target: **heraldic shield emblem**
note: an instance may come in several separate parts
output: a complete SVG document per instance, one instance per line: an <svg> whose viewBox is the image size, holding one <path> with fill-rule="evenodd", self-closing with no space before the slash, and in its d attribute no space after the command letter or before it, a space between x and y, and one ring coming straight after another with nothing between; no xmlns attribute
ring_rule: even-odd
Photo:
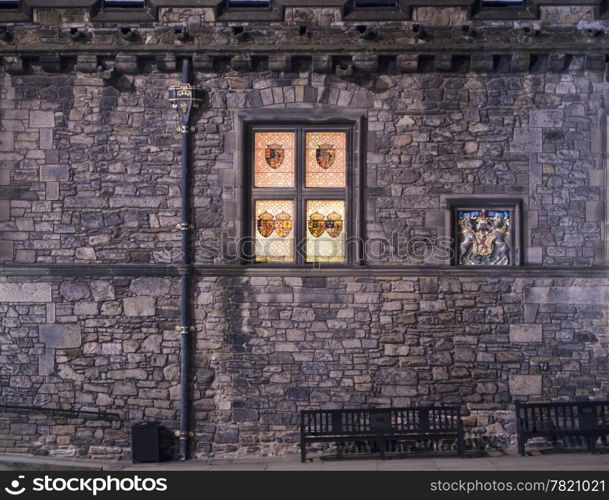
<svg viewBox="0 0 609 500"><path fill-rule="evenodd" d="M268 144L265 150L265 159L267 163L271 168L275 169L279 168L282 164L284 160L284 149L281 145L277 144Z"/></svg>
<svg viewBox="0 0 609 500"><path fill-rule="evenodd" d="M320 237L324 233L326 228L325 223L324 216L318 212L316 212L309 216L308 227L309 231L315 238Z"/></svg>
<svg viewBox="0 0 609 500"><path fill-rule="evenodd" d="M259 233L265 238L270 236L273 232L275 228L275 224L274 220L273 215L266 211L258 216L257 223L257 228Z"/></svg>
<svg viewBox="0 0 609 500"><path fill-rule="evenodd" d="M288 213L281 211L275 218L275 231L277 235L283 238L289 235L292 229L292 219Z"/></svg>
<svg viewBox="0 0 609 500"><path fill-rule="evenodd" d="M322 144L317 147L316 152L316 158L317 162L321 168L326 169L330 168L333 164L336 158L336 150L333 145L329 144Z"/></svg>
<svg viewBox="0 0 609 500"><path fill-rule="evenodd" d="M341 215L336 212L331 212L333 213L329 214L325 222L326 232L333 238L338 237L342 231L343 227L343 221Z"/></svg>

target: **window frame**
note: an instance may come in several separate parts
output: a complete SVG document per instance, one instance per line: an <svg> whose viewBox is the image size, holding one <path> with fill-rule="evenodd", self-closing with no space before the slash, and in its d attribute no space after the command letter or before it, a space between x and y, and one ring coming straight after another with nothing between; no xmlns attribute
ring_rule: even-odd
<svg viewBox="0 0 609 500"><path fill-rule="evenodd" d="M360 219L357 215L359 207L355 178L357 170L355 166L354 142L356 124L343 122L329 123L325 122L321 123L304 120L295 120L291 122L254 121L246 123L244 127L245 141L244 139L243 184L244 192L243 223L244 229L243 234L249 242L247 256L242 254L242 263L248 265L278 267L305 267L309 266L324 267L350 267L357 261L360 254L359 248L349 240L357 242L361 232L356 228ZM345 257L344 262L306 262L306 204L308 200L345 200ZM256 200L294 200L293 230L294 234L294 262L256 262L255 249L255 204ZM254 143L255 132L272 132L274 131L294 131L296 135L295 140L295 177L294 188L255 187ZM306 165L306 133L316 131L346 131L346 160L345 187L333 188L305 187Z"/></svg>
<svg viewBox="0 0 609 500"><path fill-rule="evenodd" d="M407 20L411 18L411 7L410 0L395 0L395 5L391 6L381 6L377 7L371 6L357 6L355 0L347 0L343 6L342 11L342 16L345 21L378 21Z"/></svg>
<svg viewBox="0 0 609 500"><path fill-rule="evenodd" d="M486 4L484 0L475 0L471 5L471 18L475 20L514 20L539 19L539 11L538 4L533 0L523 0L521 4L507 5L502 6L498 5Z"/></svg>
<svg viewBox="0 0 609 500"><path fill-rule="evenodd" d="M0 9L0 11L2 14L2 19L0 23L15 22L28 22L32 21L32 7L24 0L19 0L17 7L7 7Z"/></svg>
<svg viewBox="0 0 609 500"><path fill-rule="evenodd" d="M143 6L128 6L106 5L105 0L97 0L92 10L93 11L92 22L149 22L157 20L158 8L151 0L144 0Z"/></svg>

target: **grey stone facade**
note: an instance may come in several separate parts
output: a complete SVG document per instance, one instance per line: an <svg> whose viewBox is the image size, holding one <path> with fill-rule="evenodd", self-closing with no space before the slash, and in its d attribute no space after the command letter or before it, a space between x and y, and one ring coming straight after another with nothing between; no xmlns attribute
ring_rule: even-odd
<svg viewBox="0 0 609 500"><path fill-rule="evenodd" d="M194 284L193 451L199 457L296 453L298 412L302 409L451 403L463 405L469 447L506 447L515 443L514 401L606 398L609 382L607 313L606 176L606 102L609 95L605 58L607 21L594 5L536 7L536 20L482 20L462 5L412 8L403 20L361 21L340 7L317 8L283 5L280 19L245 22L213 7L163 7L160 0L153 19L114 24L84 7L32 10L33 19L11 25L11 38L0 45L0 275L0 403L109 411L120 417L109 421L57 415L0 413L0 451L95 457L130 457L130 423L153 419L174 430L179 418L179 277L180 145L177 116L167 101L167 88L179 82L178 61L191 56L199 85L208 93L193 135ZM361 232L371 243L362 266L308 269L244 266L231 259L236 240L245 235L243 126L247 116L313 118L321 116L357 117L362 168ZM438 241L451 235L450 200L463 199L521 201L521 266L490 269L452 266L446 254L413 252L408 241ZM117 35L117 25L137 29L139 40L127 41ZM170 27L187 25L190 41L176 40ZM79 43L69 39L69 27L81 28L89 38ZM378 38L363 38L363 25Z"/></svg>

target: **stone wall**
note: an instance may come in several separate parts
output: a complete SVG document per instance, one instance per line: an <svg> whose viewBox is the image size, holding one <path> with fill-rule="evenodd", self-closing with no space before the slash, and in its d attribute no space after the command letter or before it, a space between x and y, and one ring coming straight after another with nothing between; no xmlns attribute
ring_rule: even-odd
<svg viewBox="0 0 609 500"><path fill-rule="evenodd" d="M199 263L226 262L226 256L204 250L242 235L241 161L236 156L238 111L270 109L290 116L290 109L320 109L339 117L347 110L359 109L367 120L365 201L366 213L365 234L388 242L386 252L368 258L370 264L447 263L435 255L418 258L396 244L415 236L435 240L451 234L445 201L451 197L516 198L524 200L523 251L525 264L586 265L603 264L605 247L601 221L604 208L603 158L600 143L603 101L608 86L600 73L584 72L575 58L567 72L531 74L384 74L345 80L332 75L280 73L213 73L196 75L210 96L195 133L193 198L196 222L195 257ZM149 74L119 77L110 81L78 73L64 76L39 75L2 76L2 137L5 192L9 199L0 205L2 257L8 263L78 263L177 262L175 225L179 208L179 137L175 130L177 119L166 99L166 87L179 81L176 74L163 74L151 68Z"/></svg>
<svg viewBox="0 0 609 500"><path fill-rule="evenodd" d="M505 447L515 444L514 402L606 397L608 385L606 198L606 124L608 36L604 10L588 5L539 6L532 18L494 20L459 6L418 6L391 21L350 20L339 4L328 8L285 7L282 19L255 21L219 19L210 2L206 8L161 8L155 21L101 22L90 9L33 9L33 22L15 23L0 39L0 281L0 403L117 413L118 419L77 418L65 415L0 413L0 451L129 459L131 423L154 419L173 431L179 427L179 274L194 275L193 450L198 458L295 453L299 409L454 403L464 406L469 447ZM236 239L244 235L242 118L258 113L280 117L360 117L363 184L361 233L386 251L365 256L365 265L328 269L240 267L230 258ZM522 201L522 266L506 269L451 267L446 256L409 254L408 240L438 241L451 234L448 204L452 198L488 200L507 198ZM191 145L193 163L194 267L179 266L180 136L175 130L178 117L167 101L167 89L181 80L177 70L183 56L192 57L194 75L208 97L198 115Z"/></svg>
<svg viewBox="0 0 609 500"><path fill-rule="evenodd" d="M609 378L606 298L609 292L605 279L465 276L457 272L439 276L326 277L314 274L289 277L203 277L196 281L195 308L196 334L193 376L193 415L195 419L195 453L200 457L296 453L298 413L301 409L432 404L460 404L470 417L467 428L469 447L505 447L515 442L514 401L601 398L609 388ZM0 450L8 451L129 458L130 424L143 420L157 420L170 429L176 429L179 405L179 335L174 329L177 318L177 278L120 278L100 277L91 281L62 278L35 279L36 285L12 278L0 284L2 323L0 351L1 379L0 397L4 403L119 413L120 420L76 419L46 415L0 415ZM537 368L541 361L551 365L546 373Z"/></svg>

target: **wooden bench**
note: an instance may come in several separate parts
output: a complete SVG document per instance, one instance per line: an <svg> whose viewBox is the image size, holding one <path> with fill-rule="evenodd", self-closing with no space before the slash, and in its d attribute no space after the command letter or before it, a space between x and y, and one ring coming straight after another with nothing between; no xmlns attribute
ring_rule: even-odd
<svg viewBox="0 0 609 500"><path fill-rule="evenodd" d="M337 444L337 456L342 456L343 444L349 442L366 442L375 444L381 457L384 458L389 443L401 440L447 440L451 439L456 441L458 455L462 456L464 449L464 435L459 406L438 406L434 407L413 407L382 409L303 410L301 414L300 433L301 461L305 463L307 444L315 442L332 442Z"/></svg>
<svg viewBox="0 0 609 500"><path fill-rule="evenodd" d="M580 402L530 403L516 402L516 410L518 441L518 450L521 456L525 456L525 444L528 439L536 437L543 437L555 444L559 438L577 445L585 444L589 451L594 452L599 438L606 444L606 439L609 434L609 401L582 401Z"/></svg>

